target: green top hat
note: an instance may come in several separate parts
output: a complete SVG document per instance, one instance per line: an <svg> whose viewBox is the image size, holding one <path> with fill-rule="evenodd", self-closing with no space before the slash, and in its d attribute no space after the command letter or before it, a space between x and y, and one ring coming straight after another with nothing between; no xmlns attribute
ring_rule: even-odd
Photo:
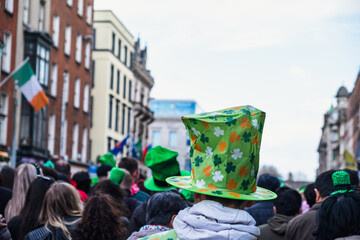
<svg viewBox="0 0 360 240"><path fill-rule="evenodd" d="M153 191L166 191L175 188L166 183L166 178L173 176L190 176L190 173L186 171L180 171L179 164L177 160L178 153L176 152L160 146L156 146L148 151L145 158L145 163L152 171L153 176L145 180L144 185L148 190Z"/></svg>
<svg viewBox="0 0 360 240"><path fill-rule="evenodd" d="M110 172L109 179L110 180L115 184L117 185L121 185L120 184L123 179L125 175L125 171L121 169L114 167L113 167Z"/></svg>
<svg viewBox="0 0 360 240"><path fill-rule="evenodd" d="M352 191L354 190L350 189L351 183L349 174L345 171L337 171L332 174L332 176L333 184L336 189L339 189L329 194L331 195L340 194L348 192L354 192Z"/></svg>
<svg viewBox="0 0 360 240"><path fill-rule="evenodd" d="M190 115L182 118L191 140L190 154L192 169L191 177L172 177L165 179L169 184L190 191L218 197L245 200L268 200L276 198L276 194L269 190L255 186L259 165L259 156L260 146L265 118L265 113L251 106L241 106L214 112Z"/></svg>
<svg viewBox="0 0 360 240"><path fill-rule="evenodd" d="M117 166L116 165L116 162L112 153L107 153L103 155L99 158L100 165L101 164L107 164L112 166L113 167Z"/></svg>

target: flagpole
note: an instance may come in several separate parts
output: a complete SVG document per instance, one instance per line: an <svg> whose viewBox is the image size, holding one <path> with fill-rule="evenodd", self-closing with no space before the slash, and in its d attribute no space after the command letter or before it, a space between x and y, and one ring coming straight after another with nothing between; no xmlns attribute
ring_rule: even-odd
<svg viewBox="0 0 360 240"><path fill-rule="evenodd" d="M21 65L19 65L5 78L4 79L4 80L0 82L0 88L11 78L13 74L25 64L29 59L29 57L26 57L22 63L19 64Z"/></svg>
<svg viewBox="0 0 360 240"><path fill-rule="evenodd" d="M13 102L13 110L12 129L12 140L11 153L10 166L14 168L16 167L16 158L17 152L15 138L16 120L16 111L18 103L17 100L18 81L16 79L14 82L14 91Z"/></svg>

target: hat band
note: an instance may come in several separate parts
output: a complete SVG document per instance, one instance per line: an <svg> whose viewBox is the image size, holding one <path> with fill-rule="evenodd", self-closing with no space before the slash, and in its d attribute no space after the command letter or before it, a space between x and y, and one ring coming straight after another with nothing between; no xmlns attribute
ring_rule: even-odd
<svg viewBox="0 0 360 240"><path fill-rule="evenodd" d="M159 186L160 187L169 187L172 185L169 185L166 181L162 180L159 180L154 177L153 177L155 185ZM174 176L181 176L180 170L177 174L173 175Z"/></svg>

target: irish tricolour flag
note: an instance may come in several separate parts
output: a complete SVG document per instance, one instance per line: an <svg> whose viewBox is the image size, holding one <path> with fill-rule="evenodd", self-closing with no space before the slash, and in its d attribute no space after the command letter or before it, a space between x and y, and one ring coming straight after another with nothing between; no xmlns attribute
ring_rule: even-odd
<svg viewBox="0 0 360 240"><path fill-rule="evenodd" d="M21 91L24 96L34 109L37 112L43 107L49 104L49 101L46 95L38 81L38 80L31 67L28 61L26 61L26 63L17 70L16 71L12 76L13 76L14 80L17 80Z"/></svg>

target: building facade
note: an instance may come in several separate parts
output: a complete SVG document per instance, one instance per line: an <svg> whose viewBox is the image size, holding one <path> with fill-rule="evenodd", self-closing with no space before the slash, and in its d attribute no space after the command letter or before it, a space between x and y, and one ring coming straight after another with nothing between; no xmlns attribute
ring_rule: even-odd
<svg viewBox="0 0 360 240"><path fill-rule="evenodd" d="M187 132L183 123L182 124L181 116L194 114L196 110L196 102L191 100L151 100L151 109L154 113L154 121L149 126L149 140L148 144L151 144L153 148L158 145L170 149L179 153L177 160L178 160L181 169L187 170L191 171L191 166L189 152L190 141Z"/></svg>
<svg viewBox="0 0 360 240"><path fill-rule="evenodd" d="M91 98L92 108L90 136L92 149L91 156L93 160L111 150L118 142L122 140L131 133L132 121L132 112L133 108L132 101L134 94L134 75L132 71L132 63L131 59L134 52L134 38L130 32L114 14L112 11L108 10L94 11L93 50L93 76L91 86ZM126 146L121 156L127 155L129 150Z"/></svg>

